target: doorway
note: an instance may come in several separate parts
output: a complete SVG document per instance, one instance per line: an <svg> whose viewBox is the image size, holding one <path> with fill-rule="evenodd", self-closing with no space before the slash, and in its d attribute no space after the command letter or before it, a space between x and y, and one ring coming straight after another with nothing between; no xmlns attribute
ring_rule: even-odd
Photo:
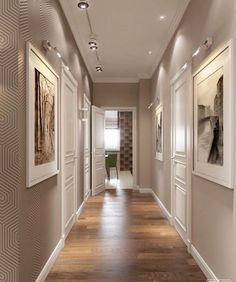
<svg viewBox="0 0 236 282"><path fill-rule="evenodd" d="M173 224L180 235L188 247L190 249L191 239L191 179L193 162L192 157L192 143L193 135L192 137L193 120L192 116L193 108L191 80L192 77L191 72L191 65L186 69L181 69L179 73L177 73L171 83L172 89L172 95L171 99L172 105L171 116L172 114L171 129L172 153L171 176L171 210L173 218Z"/></svg>
<svg viewBox="0 0 236 282"><path fill-rule="evenodd" d="M91 185L90 176L90 166L91 168L90 162L91 154L90 145L90 140L91 134L90 130L91 124L91 103L89 99L87 98L86 94L84 94L83 101L83 108L84 116L87 118L83 118L84 132L84 199L87 199L90 195L90 183Z"/></svg>
<svg viewBox="0 0 236 282"><path fill-rule="evenodd" d="M76 210L77 202L77 191L76 193L77 185L77 154L78 156L77 147L77 141L78 143L77 134L78 123L77 112L77 83L75 79L69 70L62 63L61 78L61 101L60 105L61 115L60 126L61 124L60 143L60 165L61 169L60 176L62 199L62 237L66 238L70 231L75 221Z"/></svg>
<svg viewBox="0 0 236 282"><path fill-rule="evenodd" d="M131 108L105 108L105 127L104 131L105 141L105 151L106 183L106 189L133 189L136 184L136 134L135 136L136 128L136 112L134 108L130 109Z"/></svg>

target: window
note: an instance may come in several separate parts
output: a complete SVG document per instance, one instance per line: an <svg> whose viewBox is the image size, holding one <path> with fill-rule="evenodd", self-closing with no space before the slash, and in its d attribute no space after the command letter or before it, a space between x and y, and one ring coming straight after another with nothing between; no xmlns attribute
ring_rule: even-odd
<svg viewBox="0 0 236 282"><path fill-rule="evenodd" d="M110 151L120 151L120 130L118 129L105 129L105 150Z"/></svg>

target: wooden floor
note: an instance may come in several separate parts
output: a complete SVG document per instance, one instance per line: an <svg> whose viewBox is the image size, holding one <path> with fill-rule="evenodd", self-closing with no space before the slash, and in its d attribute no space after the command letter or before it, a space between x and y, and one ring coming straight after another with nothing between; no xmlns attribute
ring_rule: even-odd
<svg viewBox="0 0 236 282"><path fill-rule="evenodd" d="M187 252L186 247L182 240L174 229L169 225L167 220L162 215L160 209L150 194L142 194L128 190L115 190L113 189L94 197L90 198L80 218L71 231L66 241L65 247L57 260L46 281L87 281L91 282L96 281L104 282L108 281L115 282L133 282L140 281L144 282L167 281L206 281L206 279L194 260Z"/></svg>

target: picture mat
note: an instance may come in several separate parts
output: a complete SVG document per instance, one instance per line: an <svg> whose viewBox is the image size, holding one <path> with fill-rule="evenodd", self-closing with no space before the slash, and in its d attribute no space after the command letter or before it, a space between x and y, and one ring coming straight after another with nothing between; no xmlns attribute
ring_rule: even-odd
<svg viewBox="0 0 236 282"><path fill-rule="evenodd" d="M233 137L235 133L233 124L234 122L235 116L233 108L234 104L235 78L235 72L234 68L235 62L235 43L233 39L216 50L213 55L207 58L201 66L195 73L193 76L194 82L194 167L193 174L205 178L210 181L214 182L231 189L234 189L234 177L233 173L234 163ZM199 162L197 158L198 150L197 152L198 140L198 122L197 91L198 93L197 85L207 77L221 68L223 68L224 82L224 106L223 110L224 114L224 135L223 139L224 147L224 164L222 166Z"/></svg>
<svg viewBox="0 0 236 282"><path fill-rule="evenodd" d="M27 57L27 79L26 77L27 85L27 114L26 118L27 126L27 137L26 164L27 168L26 179L26 186L30 187L54 175L58 174L58 134L57 127L58 129L57 115L58 107L57 103L58 89L58 76L48 63L36 49L29 43L27 43L26 55ZM40 165L36 166L35 163L35 132L34 130L35 124L35 68L43 75L53 84L55 85L55 146L55 157L54 161Z"/></svg>
<svg viewBox="0 0 236 282"><path fill-rule="evenodd" d="M222 77L223 79L223 68L221 67L214 72L209 76L198 84L198 94L197 92L198 98L198 152L197 157L199 162L209 163L208 158L209 160L209 155L211 150L214 139L213 121L213 117L218 117L214 110L214 105L216 97L217 91L217 84ZM200 120L199 115L199 110L200 112L199 106L204 107L208 111L208 116L204 119ZM223 165L223 155L221 160L219 165ZM199 131L202 131L202 134L200 135ZM222 112L223 110L223 103L222 105ZM224 92L222 95L224 96ZM217 146L220 147L220 145ZM223 148L220 149L223 150ZM201 120L201 125L200 123Z"/></svg>
<svg viewBox="0 0 236 282"><path fill-rule="evenodd" d="M163 161L163 106L161 105L157 107L155 114L155 136L156 156L155 158L161 161Z"/></svg>

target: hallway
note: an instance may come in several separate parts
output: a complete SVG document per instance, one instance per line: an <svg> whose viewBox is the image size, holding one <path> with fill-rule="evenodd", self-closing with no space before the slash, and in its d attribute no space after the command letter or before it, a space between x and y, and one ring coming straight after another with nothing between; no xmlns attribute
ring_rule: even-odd
<svg viewBox="0 0 236 282"><path fill-rule="evenodd" d="M114 282L123 281L187 281L206 281L206 279L194 260L188 253L185 245L180 237L163 216L160 209L154 199L150 194L142 194L128 190L115 190L113 189L89 199L77 223L75 224L66 240L65 247L58 258L46 281L50 282L55 281L110 281Z"/></svg>

